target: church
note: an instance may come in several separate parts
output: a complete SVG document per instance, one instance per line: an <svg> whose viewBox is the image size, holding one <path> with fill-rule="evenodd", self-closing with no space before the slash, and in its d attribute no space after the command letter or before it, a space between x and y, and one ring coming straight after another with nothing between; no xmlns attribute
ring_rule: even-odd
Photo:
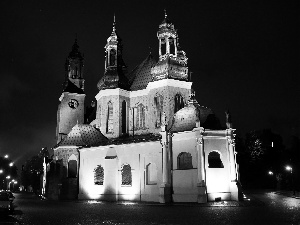
<svg viewBox="0 0 300 225"><path fill-rule="evenodd" d="M186 202L205 203L209 201L232 200L239 200L242 192L239 182L238 164L236 163L235 136L229 113L224 127L211 109L200 105L195 98L187 66L188 59L184 50L180 47L178 33L166 14L159 26L157 33L159 54L158 61L150 54L129 73L122 57L123 48L122 40L117 33L115 21L105 47L105 64L104 73L97 85L99 91L95 97L96 101L85 109L84 74L84 60L76 40L66 60L65 67L65 79L57 113L57 128L56 133L57 143L54 148L54 156L47 173L47 198L58 199L90 199L108 201L135 201L167 203L172 202Z"/></svg>

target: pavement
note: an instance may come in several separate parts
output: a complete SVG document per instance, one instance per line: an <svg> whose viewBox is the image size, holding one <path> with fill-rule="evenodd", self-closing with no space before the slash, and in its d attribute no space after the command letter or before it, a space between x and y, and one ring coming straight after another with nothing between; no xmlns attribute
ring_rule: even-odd
<svg viewBox="0 0 300 225"><path fill-rule="evenodd" d="M283 195L287 197L291 197L293 198L300 199L300 193L299 191L295 191L295 195L293 191L279 190L281 191L275 191L274 193L279 195Z"/></svg>

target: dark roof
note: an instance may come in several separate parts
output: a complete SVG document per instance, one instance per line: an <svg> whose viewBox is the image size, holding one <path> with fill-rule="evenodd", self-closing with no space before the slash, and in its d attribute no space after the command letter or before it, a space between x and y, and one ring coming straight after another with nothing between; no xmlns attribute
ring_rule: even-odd
<svg viewBox="0 0 300 225"><path fill-rule="evenodd" d="M68 79L64 89L63 92L75 93L80 94L84 94L84 91L80 88L78 87Z"/></svg>
<svg viewBox="0 0 300 225"><path fill-rule="evenodd" d="M152 81L151 71L151 67L155 65L157 63L156 62L151 53L147 56L147 57L142 63L135 67L135 69L128 75L129 81L131 85L130 90L133 91L145 89L147 87L148 83Z"/></svg>
<svg viewBox="0 0 300 225"><path fill-rule="evenodd" d="M54 147L71 146L97 146L106 145L108 141L108 139L96 128L90 125L86 124L78 124L73 127L71 131L67 136L66 138L65 138Z"/></svg>

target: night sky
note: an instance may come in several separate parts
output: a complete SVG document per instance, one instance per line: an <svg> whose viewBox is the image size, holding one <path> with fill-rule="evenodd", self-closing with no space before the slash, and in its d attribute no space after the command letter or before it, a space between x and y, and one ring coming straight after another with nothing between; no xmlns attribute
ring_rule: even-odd
<svg viewBox="0 0 300 225"><path fill-rule="evenodd" d="M64 64L74 42L77 33L79 49L85 55L85 88L87 102L93 100L98 91L96 86L104 71L104 46L112 31L113 17L115 12L117 33L123 40L123 58L130 71L147 57L151 47L154 58L158 59L158 41L156 35L158 28L164 17L164 8L178 32L180 45L187 55L189 71L193 72L192 76L193 86L199 104L212 108L225 127L225 112L228 108L232 115L233 124L237 131L238 136L243 137L248 132L254 129L270 128L274 132L280 134L287 144L290 135L299 135L299 34L299 6L297 1L238 1L104 1L97 0L91 1L84 0L56 1L29 1L0 0L0 7L0 110L0 156L8 153L18 166L24 164L25 160L37 154L42 147L52 148L55 144L57 109L64 79Z"/></svg>

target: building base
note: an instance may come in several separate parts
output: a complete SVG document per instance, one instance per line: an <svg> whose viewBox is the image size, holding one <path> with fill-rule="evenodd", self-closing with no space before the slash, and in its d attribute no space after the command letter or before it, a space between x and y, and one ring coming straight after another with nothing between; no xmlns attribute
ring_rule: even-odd
<svg viewBox="0 0 300 225"><path fill-rule="evenodd" d="M197 187L198 191L198 195L197 200L198 203L207 203L208 200L207 199L206 187L202 185L198 185Z"/></svg>
<svg viewBox="0 0 300 225"><path fill-rule="evenodd" d="M169 184L162 184L160 187L159 193L160 191L159 198L159 202L162 203L167 203L172 201L172 197L170 196L172 196L171 189Z"/></svg>

